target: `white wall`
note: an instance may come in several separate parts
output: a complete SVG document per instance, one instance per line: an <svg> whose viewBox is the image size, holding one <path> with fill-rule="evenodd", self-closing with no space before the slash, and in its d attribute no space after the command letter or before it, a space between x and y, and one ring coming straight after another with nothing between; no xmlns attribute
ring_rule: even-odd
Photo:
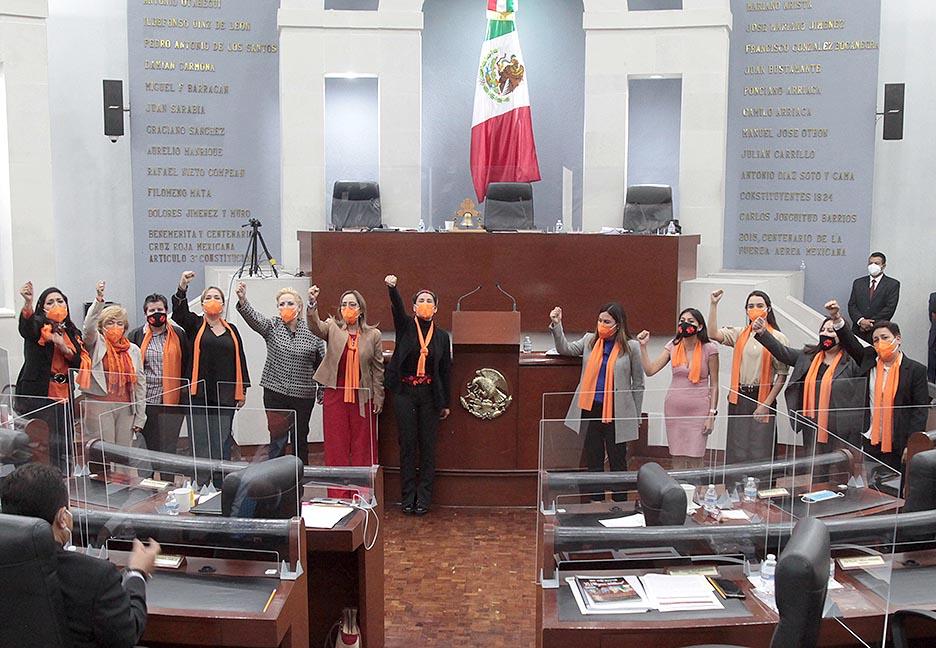
<svg viewBox="0 0 936 648"><path fill-rule="evenodd" d="M872 249L884 251L888 258L887 273L901 281L900 303L894 318L900 325L905 348L910 357L925 364L929 324L927 309L928 295L936 290L936 210L933 206L933 182L936 177L936 86L933 82L936 56L932 41L936 28L936 3L931 0L882 0L882 11L878 109L883 110L883 83L906 83L904 137L903 141L883 141L880 137L882 126L878 124L878 136L875 153L874 197L871 242Z"/></svg>
<svg viewBox="0 0 936 648"><path fill-rule="evenodd" d="M626 184L628 79L633 76L661 75L682 77L682 99L679 174L681 202L679 211L684 233L702 233L698 264L700 272L711 272L721 268L727 112L728 46L732 20L728 0L686 0L682 11L628 11L626 3L615 0L585 0L584 26L586 33L585 161L583 209L583 230L594 231L605 225L620 226Z"/></svg>

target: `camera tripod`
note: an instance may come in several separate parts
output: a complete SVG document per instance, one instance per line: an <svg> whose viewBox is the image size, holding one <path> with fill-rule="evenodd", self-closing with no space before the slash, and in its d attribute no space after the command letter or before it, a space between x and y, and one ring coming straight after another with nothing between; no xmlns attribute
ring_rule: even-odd
<svg viewBox="0 0 936 648"><path fill-rule="evenodd" d="M242 264L236 275L239 278L243 276L246 268L248 276L261 275L260 266L260 260L258 256L258 241L266 258L270 265L274 276L278 278L278 273L276 261L271 255L259 230L262 225L258 219L252 218L245 224L240 227L251 227L252 229Z"/></svg>

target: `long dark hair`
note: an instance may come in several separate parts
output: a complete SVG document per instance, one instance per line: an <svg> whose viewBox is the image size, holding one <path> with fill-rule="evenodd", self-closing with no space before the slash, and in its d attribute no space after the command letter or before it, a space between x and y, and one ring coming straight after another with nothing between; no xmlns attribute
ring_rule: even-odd
<svg viewBox="0 0 936 648"><path fill-rule="evenodd" d="M804 346L804 353L808 355L813 355L826 351L818 343L817 344L807 345ZM821 336L823 328L827 322L832 321L830 317L826 317L820 325L819 329L819 333Z"/></svg>
<svg viewBox="0 0 936 648"><path fill-rule="evenodd" d="M631 338L628 327L626 313L620 303L616 302L609 302L600 307L598 313L607 312L617 325L617 331L615 337L616 342L621 346L622 351L628 351L627 343ZM592 341L589 348L593 347L598 338L597 333L595 337Z"/></svg>
<svg viewBox="0 0 936 648"><path fill-rule="evenodd" d="M777 322L772 306L771 300L768 294L759 290L754 290L749 294L745 300L745 315L747 318L747 304L752 296L758 296L764 299L768 311L766 319L768 324L774 329L778 331L781 330Z"/></svg>
<svg viewBox="0 0 936 648"><path fill-rule="evenodd" d="M707 333L707 326L704 318L701 312L694 308L686 308L681 311L678 316L677 321L682 318L683 315L688 313L697 321L699 326L696 335L698 343L703 344L708 343L710 339ZM672 342L675 346L680 343L681 339L678 335L673 338Z"/></svg>
<svg viewBox="0 0 936 648"><path fill-rule="evenodd" d="M51 324L56 324L48 319L45 312L44 304L49 295L56 292L61 294L65 303L68 308L68 313L65 319L62 323L69 334L74 337L80 335L80 331L71 320L71 308L67 297L63 291L54 286L47 288L41 292L35 304L34 311L34 317L40 325Z"/></svg>

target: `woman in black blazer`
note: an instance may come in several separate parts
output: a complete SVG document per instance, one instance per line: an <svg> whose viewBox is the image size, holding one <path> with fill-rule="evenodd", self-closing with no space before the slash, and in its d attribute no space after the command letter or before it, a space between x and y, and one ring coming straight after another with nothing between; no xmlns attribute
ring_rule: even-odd
<svg viewBox="0 0 936 648"><path fill-rule="evenodd" d="M90 358L83 346L79 330L71 320L66 296L59 288L49 287L41 293L34 308L32 282L27 282L20 291L24 304L19 314L18 329L24 340L24 363L16 381L14 407L21 416L35 411L34 417L46 421L49 431L49 459L67 472L68 462L66 457L69 437L65 406L52 406L55 401L68 401L72 394L72 387L76 378L75 370L90 371ZM90 377L90 373L81 373L80 378Z"/></svg>
<svg viewBox="0 0 936 648"><path fill-rule="evenodd" d="M901 341L900 330L895 322L876 321L871 332L875 347L862 347L851 328L841 315L839 305L834 299L824 305L833 322L842 346L855 361L860 375L870 377L864 399L866 408L871 401L871 393L875 388L875 381L879 358L886 364L899 362L898 382L893 402L893 430L892 446L890 451L883 450L883 443L873 443L871 437L872 410L867 408L862 426L864 451L896 470L900 470L906 458L906 446L911 433L925 430L930 400L927 386L926 367L920 363L909 358L900 349Z"/></svg>
<svg viewBox="0 0 936 648"><path fill-rule="evenodd" d="M394 393L394 408L398 422L401 469L401 505L404 513L422 515L428 512L431 502L435 465L435 444L439 422L449 415L451 352L450 335L432 321L438 308L436 294L428 290L420 290L414 295L411 314L407 312L397 287L397 276L389 275L384 279L388 287L394 321L396 341L395 349L386 372L385 386ZM416 471L417 450L420 458L418 482Z"/></svg>
<svg viewBox="0 0 936 648"><path fill-rule="evenodd" d="M861 435L864 416L862 411L866 381L859 373L857 364L842 349L831 319L827 318L819 328L819 343L796 349L783 344L767 330L766 323L761 320L755 321L752 326L756 338L773 357L792 368L784 394L797 432L803 432L803 446L806 451L820 453L842 446L836 439L843 440L857 448L861 448ZM828 420L826 430L832 437L819 430L819 440L816 439L816 424L820 420L819 393L823 378L834 365L829 402L825 408ZM821 355L814 382L816 413L811 416L803 415L805 382L817 355Z"/></svg>

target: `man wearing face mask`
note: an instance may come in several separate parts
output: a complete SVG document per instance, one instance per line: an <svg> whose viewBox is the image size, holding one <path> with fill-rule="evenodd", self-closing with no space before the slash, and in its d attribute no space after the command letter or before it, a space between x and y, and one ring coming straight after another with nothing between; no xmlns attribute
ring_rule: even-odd
<svg viewBox="0 0 936 648"><path fill-rule="evenodd" d="M929 399L925 367L902 353L900 329L895 322L878 321L872 330L872 347L861 346L842 316L837 302L831 299L825 306L843 348L855 360L860 375L868 377L866 404L870 408L863 427L863 447L867 453L899 471L906 458L906 444L911 434L925 429Z"/></svg>
<svg viewBox="0 0 936 648"><path fill-rule="evenodd" d="M111 562L66 549L71 543L72 515L68 508L68 494L62 475L57 469L39 464L27 464L17 469L4 480L0 494L3 505L3 513L43 519L51 525L54 538L61 547L56 554L56 582L62 594L64 614L70 640L67 645L77 648L96 648L103 645L112 648L130 648L137 644L143 634L147 618L146 599L146 582L153 570L155 561L161 549L157 542L151 539L146 547L136 538L126 567L122 575ZM16 597L19 584L7 578L3 583L3 596Z"/></svg>
<svg viewBox="0 0 936 648"><path fill-rule="evenodd" d="M90 432L104 441L126 446L131 446L134 434L141 433L146 421L146 391L142 357L139 347L129 341L125 335L128 322L127 312L122 306L116 305L105 306L105 282L101 281L96 285L96 298L85 319L83 330L84 343L92 359L90 385L80 391L88 398L82 407L83 423Z"/></svg>
<svg viewBox="0 0 936 648"><path fill-rule="evenodd" d="M865 394L865 382L861 377L858 366L843 350L831 319L824 320L819 330L819 342L797 350L782 343L769 331L765 318L759 318L751 324L755 337L775 359L790 367L789 381L784 392L789 411L793 413L795 425L803 435L803 446L811 453L815 443L816 453L825 452L844 445L838 440L843 440L856 447L861 447L862 406Z"/></svg>
<svg viewBox="0 0 936 648"><path fill-rule="evenodd" d="M240 281L236 289L238 311L250 327L264 338L268 350L261 381L270 437L268 457L276 457L284 455L287 440L291 434L295 437L294 450L303 463L308 463L307 442L309 423L319 390L313 377L325 354L324 342L309 329L302 315L302 297L293 288L282 288L276 295L278 316L270 318L263 315L251 306L247 299L247 285Z"/></svg>
<svg viewBox="0 0 936 648"><path fill-rule="evenodd" d="M882 252L873 252L868 259L868 276L860 277L854 281L848 304L848 313L855 327L855 334L866 342L871 343L872 331L876 322L891 321L898 305L900 286L899 281L884 274L887 259Z"/></svg>
<svg viewBox="0 0 936 648"><path fill-rule="evenodd" d="M401 507L405 514L423 515L428 512L431 502L435 465L435 443L439 422L449 416L451 353L450 335L434 322L438 302L435 292L425 289L414 294L412 309L408 314L398 289L396 275L386 275L385 282L388 287L394 321L396 343L393 355L386 370L386 386L395 396L394 406L399 434L401 474ZM419 474L417 479L417 452L419 456Z"/></svg>
<svg viewBox="0 0 936 648"><path fill-rule="evenodd" d="M145 297L143 311L146 323L130 332L127 336L130 342L140 347L143 358L146 394L146 422L142 431L148 449L172 454L176 453L182 423L184 419L187 399L188 376L191 368L191 350L185 329L168 321L168 299L163 295L155 293Z"/></svg>

